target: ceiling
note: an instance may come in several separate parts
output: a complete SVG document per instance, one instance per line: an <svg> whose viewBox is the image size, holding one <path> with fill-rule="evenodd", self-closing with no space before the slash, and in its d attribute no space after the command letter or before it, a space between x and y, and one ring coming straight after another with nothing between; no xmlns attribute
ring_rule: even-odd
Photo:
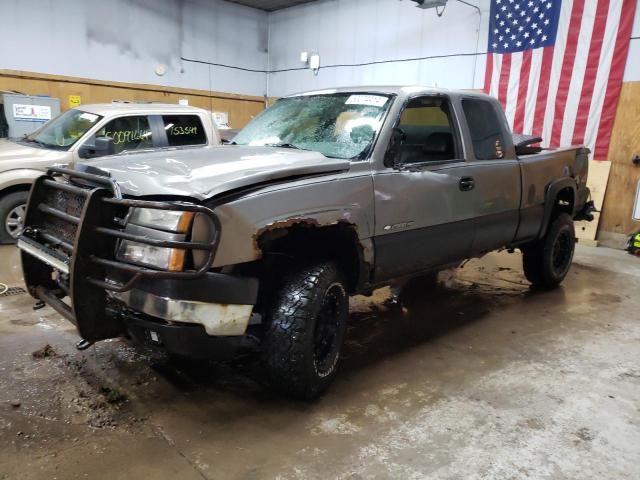
<svg viewBox="0 0 640 480"><path fill-rule="evenodd" d="M226 0L235 3L271 12L272 11L278 10L306 3L309 3L316 0Z"/></svg>

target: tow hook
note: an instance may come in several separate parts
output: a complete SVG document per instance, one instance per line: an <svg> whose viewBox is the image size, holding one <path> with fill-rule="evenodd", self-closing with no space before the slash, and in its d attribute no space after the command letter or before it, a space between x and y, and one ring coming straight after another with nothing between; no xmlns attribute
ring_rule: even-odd
<svg viewBox="0 0 640 480"><path fill-rule="evenodd" d="M76 345L76 349L80 351L86 350L87 349L91 347L94 343L95 342L91 342L84 339L81 339Z"/></svg>
<svg viewBox="0 0 640 480"><path fill-rule="evenodd" d="M46 304L44 301L40 300L35 303L32 308L34 309L32 310L38 310L43 308L47 305Z"/></svg>

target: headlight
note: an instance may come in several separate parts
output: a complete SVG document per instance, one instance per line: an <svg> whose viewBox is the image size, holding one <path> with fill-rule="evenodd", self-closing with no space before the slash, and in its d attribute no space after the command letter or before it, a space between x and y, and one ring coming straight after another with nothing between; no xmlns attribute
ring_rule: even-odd
<svg viewBox="0 0 640 480"><path fill-rule="evenodd" d="M191 212L169 210L143 209L139 208L132 211L127 222L126 232L132 234L159 240L184 241L191 228L195 214ZM185 268L186 249L163 248L129 240L121 240L116 256L119 260L163 269L170 271L181 271Z"/></svg>
<svg viewBox="0 0 640 480"><path fill-rule="evenodd" d="M188 233L194 216L194 212L190 212L167 210L163 210L140 208L134 209L129 219L130 224L179 233Z"/></svg>
<svg viewBox="0 0 640 480"><path fill-rule="evenodd" d="M173 249L158 247L126 240L122 240L117 256L119 260L155 267L170 271L180 271L184 269L185 253L185 249Z"/></svg>

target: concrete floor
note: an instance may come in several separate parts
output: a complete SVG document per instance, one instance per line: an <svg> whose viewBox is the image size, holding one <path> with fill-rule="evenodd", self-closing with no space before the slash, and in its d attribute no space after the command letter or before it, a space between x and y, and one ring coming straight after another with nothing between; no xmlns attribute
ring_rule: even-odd
<svg viewBox="0 0 640 480"><path fill-rule="evenodd" d="M530 293L521 274L519 254L499 253L469 263L435 293L401 304L388 300L388 290L378 291L372 299L355 298L344 361L337 381L326 395L313 405L282 400L260 386L259 379L247 364L174 366L161 354L138 351L120 340L102 343L83 353L73 350L77 337L72 327L49 308L33 312L28 295L0 297L0 479L221 479L366 479L523 479L639 479L640 467L640 260L618 251L582 247L564 287L548 293ZM0 250L0 282L21 285L16 249L3 246ZM55 350L51 355L36 359L31 354L48 343Z"/></svg>

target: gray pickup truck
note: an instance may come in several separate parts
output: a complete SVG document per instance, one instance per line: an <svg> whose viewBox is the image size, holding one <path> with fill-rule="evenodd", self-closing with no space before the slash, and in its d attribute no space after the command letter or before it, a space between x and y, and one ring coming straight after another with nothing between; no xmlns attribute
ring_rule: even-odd
<svg viewBox="0 0 640 480"><path fill-rule="evenodd" d="M99 340L123 336L163 348L173 355L203 357L254 351L272 384L290 395L307 398L317 397L335 376L348 318L348 295L368 292L398 279L435 272L499 248L522 250L525 275L535 288L554 288L562 282L571 265L575 242L573 220L590 218L587 182L588 150L581 147L541 150L534 139L512 136L497 100L480 94L410 87L370 87L318 91L282 98L236 135L233 146L208 149L140 154L125 161L113 156L51 170L36 181L31 191L24 234L18 240L26 285L41 307L46 303L78 327L81 349Z"/></svg>

